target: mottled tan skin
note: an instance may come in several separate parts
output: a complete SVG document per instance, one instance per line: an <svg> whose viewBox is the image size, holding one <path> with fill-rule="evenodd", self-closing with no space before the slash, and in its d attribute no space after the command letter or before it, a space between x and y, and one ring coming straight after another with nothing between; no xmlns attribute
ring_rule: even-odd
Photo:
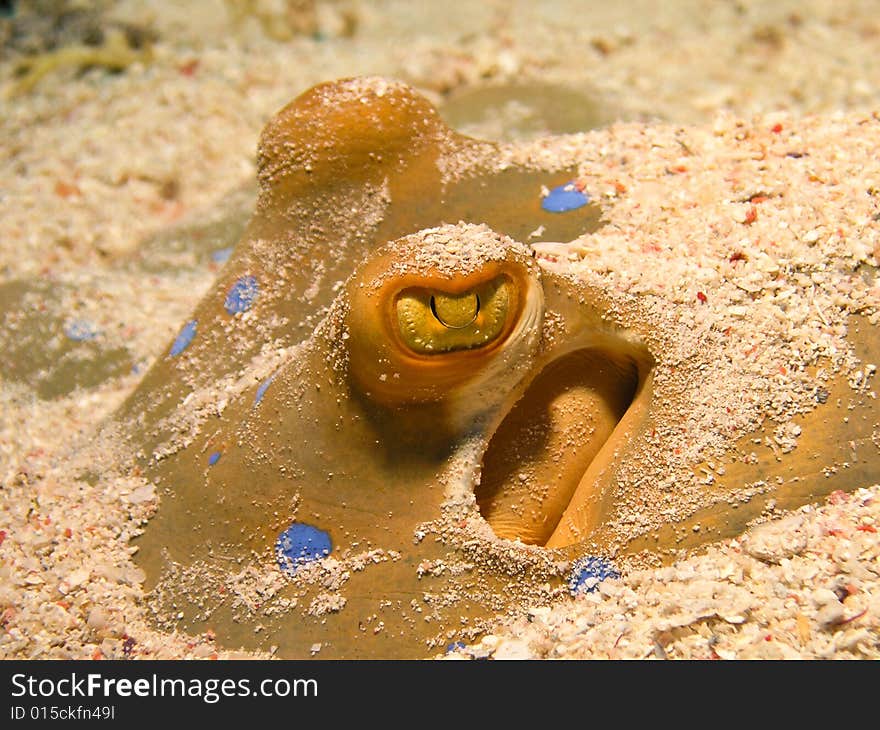
<svg viewBox="0 0 880 730"><path fill-rule="evenodd" d="M579 554L577 548L555 551L497 540L478 510L472 493L490 435L520 393L545 364L568 349L592 326L595 347L624 346L614 325L603 321L602 295L538 269L526 248L507 238L507 253L543 290L545 322L521 357L474 397L454 399L459 386L447 382L434 402L379 404L350 373L350 305L360 281L393 262L407 266L405 235L445 221L476 220L523 239L541 224L556 238L571 238L596 225L598 212L590 206L572 216L555 216L540 210L539 186L563 183L572 173L562 170L529 171L495 167L496 147L455 135L440 122L431 106L404 86L375 79L316 86L280 112L262 134L259 157L260 192L256 210L234 255L192 317L198 321L197 337L181 356L161 356L115 419L145 475L159 486L160 504L137 544L159 622L197 631L211 628L225 647L276 648L280 657L306 657L320 643L320 657L413 657L434 654L455 638L474 638L483 620L525 602L540 603L565 590L569 559ZM334 560L342 560L348 575L338 590L312 571L286 580L276 567L273 547L279 532L296 520L317 526L331 534ZM291 348L258 406L253 401L263 375L248 375L254 356L267 344ZM229 315L222 306L229 287L244 273L257 277L261 292L246 317ZM252 571L276 586L244 607L239 603L242 572ZM192 393L201 404L229 400L222 413L193 418ZM471 382L482 369L478 353L461 372L461 382ZM309 611L337 593L347 601L341 610ZM376 562L356 570L353 559L373 549L382 551ZM457 169L462 173L444 184L440 169ZM297 602L266 616L283 599ZM208 466L208 455L223 452L218 464ZM461 274L444 272L450 282Z"/></svg>
<svg viewBox="0 0 880 730"><path fill-rule="evenodd" d="M598 225L599 209L591 206L575 216L557 216L540 208L539 188L563 183L571 178L571 169L525 170L498 166L498 146L460 136L445 125L429 102L405 85L378 79L357 79L317 85L278 112L263 131L258 150L259 193L256 208L237 248L212 289L192 316L199 321L199 334L183 359L159 359L120 413L149 425L168 415L189 389L203 386L242 368L267 341L293 345L309 337L334 295L334 286L347 277L362 257L386 242L442 222L479 221L520 241L542 224L547 238L569 240ZM250 317L230 325L222 304L227 290L243 272L256 276L263 287ZM459 169L457 178L444 182L441 169Z"/></svg>
<svg viewBox="0 0 880 730"><path fill-rule="evenodd" d="M871 388L853 390L844 378L838 377L829 382L826 403L806 414L796 417L793 421L803 429L795 450L787 454L776 454L765 446L756 445L772 437L776 424L770 420L757 431L739 439L729 453L725 475L718 475L710 489L717 502L696 512L685 520L669 524L652 533L635 535L621 551L622 555L648 555L665 563L671 563L685 551L699 547L709 542L740 535L754 523L812 502L818 502L837 490L850 491L877 483L880 473L880 442L877 435L880 422L880 402ZM848 325L848 339L861 363L877 363L880 359L880 339L877 326L870 324L866 318L853 316ZM735 489L754 483L766 484L765 491L746 502L730 501L727 497ZM755 463L746 456L757 451L759 459ZM598 541L604 538L600 527L594 534ZM694 472L700 475L702 464L694 465Z"/></svg>
<svg viewBox="0 0 880 730"><path fill-rule="evenodd" d="M711 490L719 502L686 522L632 539L609 527L608 517L633 486L620 482L621 466L638 464L658 411L652 399L655 357L663 354L662 328L606 293L538 267L520 243L540 224L547 239L568 240L597 225L596 210L558 218L540 211L537 187L566 181L570 170L528 171L494 166L499 148L459 136L441 124L431 106L404 86L373 79L324 84L304 94L270 121L260 144L260 201L235 254L193 316L199 323L197 336L182 356L160 358L115 419L135 455L130 464L156 483L162 500L137 544L159 623L196 632L211 628L223 646L276 650L283 656L334 658L420 657L433 655L454 639L473 639L497 613L543 603L566 591L571 559L597 551L623 560L646 551L674 557L680 549L739 532L773 500L789 508L875 475L871 440L877 419L876 402L835 382L828 407L804 417L805 436L791 459L733 462ZM441 272L452 294L509 259L524 272L521 284L541 289L541 325L511 359L492 369L509 343L471 352L440 380L417 380L418 387L387 390L370 358L387 359L392 345L382 336L365 336L364 323L389 310L369 284L382 276L409 284L441 274L412 267L423 229L460 220L483 223L508 236L502 256L490 229L476 270ZM275 567L274 539L294 520L324 528L334 541L330 558L287 578ZM227 290L244 273L258 277L261 292L247 317L229 315L222 307ZM288 347L260 404L254 404L258 384L270 373L253 358L266 346ZM725 496L746 482L784 480L761 498L732 508ZM866 326L856 352L876 362L876 329ZM226 407L193 420L193 406L223 402ZM211 467L207 457L216 450L223 456ZM440 168L462 172L445 181ZM467 227L446 227L452 238Z"/></svg>
<svg viewBox="0 0 880 730"><path fill-rule="evenodd" d="M258 405L254 388L247 389L218 416L207 420L191 445L149 468L164 486L161 505L139 544L138 558L154 582L174 561L195 569L188 577L172 572L161 579L158 592L164 604L185 611L187 628L211 627L226 645L277 646L281 656L303 657L319 642L322 657L422 657L479 627L478 622L523 600L544 601L551 595L538 587L547 582L564 591L566 561L579 551L552 551L500 542L488 534L471 496L488 438L537 371L573 347L615 348L642 358L637 367L649 368L649 357L634 338L601 321L601 312L583 298L601 300L601 295L537 269L524 247L512 241L505 256L542 290L543 315L558 323L548 328L539 319L524 337L530 338L487 389L471 400L469 417L463 422L451 411L456 392L479 379L484 364L479 353L472 353L455 386L447 382L435 397L388 404L352 376L350 343L361 334L349 315L352 299L366 310L374 305L359 290L382 270L396 273L412 257L405 240L381 249L356 271L315 333L280 369ZM274 540L294 519L330 532L334 558L344 559L370 550L394 551L400 555L353 573L340 592L348 601L341 611L318 617L306 614L311 601L326 589L295 578L276 597L297 597L298 606L278 617L251 616L237 624L221 590L230 590L228 580L249 565L272 572ZM441 559L448 567L439 575L426 574L418 568ZM214 467L207 466L208 455L218 449L224 454ZM499 349L484 354L487 362L504 354ZM211 615L203 622L193 616L207 609ZM256 622L265 627L258 635L252 630Z"/></svg>

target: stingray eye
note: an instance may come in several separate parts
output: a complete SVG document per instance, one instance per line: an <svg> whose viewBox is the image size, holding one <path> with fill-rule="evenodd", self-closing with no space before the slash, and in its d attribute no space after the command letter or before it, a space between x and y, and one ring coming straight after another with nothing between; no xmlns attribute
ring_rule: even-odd
<svg viewBox="0 0 880 730"><path fill-rule="evenodd" d="M422 355L440 354L481 347L494 341L505 329L511 309L512 291L512 282L502 275L492 280L481 284L462 292L450 292L431 288L411 287L400 292L396 300L397 327L402 341L411 350Z"/></svg>
<svg viewBox="0 0 880 730"><path fill-rule="evenodd" d="M346 284L345 329L328 328L327 336L337 336L351 386L368 403L394 408L412 405L440 407L436 413L423 412L435 427L437 418L456 420L456 429L464 427L468 417L491 407L486 398L473 394L490 384L517 383L524 367L535 356L543 333L544 294L537 266L523 245L502 237L485 227L465 225L428 229L389 243L358 269Z"/></svg>

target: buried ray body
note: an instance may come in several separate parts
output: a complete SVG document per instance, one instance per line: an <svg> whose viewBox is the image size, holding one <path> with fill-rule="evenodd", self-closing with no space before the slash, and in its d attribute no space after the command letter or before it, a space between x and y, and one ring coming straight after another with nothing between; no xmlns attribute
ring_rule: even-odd
<svg viewBox="0 0 880 730"><path fill-rule="evenodd" d="M548 364L575 348L629 363L643 376L650 360L642 346L609 321L598 294L561 277L541 273L528 248L503 234L522 236L539 227L566 240L596 225L596 209L589 206L561 217L540 208L541 183L559 184L566 170L520 170L498 162L495 146L460 137L440 123L431 107L401 84L359 79L316 87L278 114L263 134L260 156L261 189L255 214L220 280L117 415L116 423L160 493L160 507L137 542L137 561L146 569L158 620L164 624L212 628L227 646L277 647L280 656L304 656L318 643L324 656L423 656L450 639L478 634L482 622L520 601L542 602L567 590L569 561L582 551L550 552L533 546L527 519L517 535L502 527L522 499L523 482L494 476L486 525L474 499L487 441L531 381ZM587 531L602 506L596 492L580 499L581 511L563 519L563 512L579 498L577 479L569 475L562 490L547 503L551 522ZM599 440L613 441L615 409L599 409ZM604 389L577 378L599 403ZM479 222L431 228L449 217ZM343 284L345 270L364 257L360 269Z"/></svg>
<svg viewBox="0 0 880 730"><path fill-rule="evenodd" d="M212 629L224 647L277 648L277 655L337 657L426 657L455 640L472 638L500 613L548 602L574 585L594 585L595 579L571 573L586 565L599 577L613 575L636 549L657 554L679 542L680 534L645 545L662 528L719 504L722 522L737 504L736 531L762 510L760 500L743 507L767 464L743 460L741 475L727 487L678 477L693 464L672 458L667 437L691 413L721 351L720 333L687 327L668 301L591 285L557 272L522 244L537 229L547 238L567 241L595 227L596 211L590 205L556 214L541 209L537 181L549 188L571 179L571 170L521 168L504 161L497 147L457 136L438 122L429 105L403 86L372 78L318 86L285 109L268 125L260 150L260 196L254 216L219 281L122 409L108 434L126 438L137 466L159 489L159 509L137 541L137 560L149 576L150 602L161 625L196 632ZM711 520L702 513L702 530L687 533L706 541ZM796 480L815 464L794 460Z"/></svg>
<svg viewBox="0 0 880 730"><path fill-rule="evenodd" d="M608 480L599 464L623 431L632 435L648 398L651 358L637 336L604 320L600 294L540 269L525 247L482 226L462 225L429 229L391 243L370 256L348 281L315 334L280 364L267 388L245 390L226 405L221 416L206 423L187 448L155 464L161 482L173 485L139 543L139 560L151 576L163 575L154 591L160 607L187 607L188 625L195 628L202 619L233 643L255 646L270 641L282 656L302 656L317 642L328 656L420 656L454 636L471 637L484 620L517 600L543 601L566 590L570 560L580 551L547 551L527 545L548 521L561 525L552 538L562 547L599 519ZM556 384L561 392L572 391L576 407L562 416L573 424L591 417L596 432L581 444L568 444L577 464L553 484L559 490L525 516L518 503L535 499L530 483L491 472L491 510L481 505L489 526L512 543L492 536L476 509L474 493L487 443L505 439L505 418L555 364L572 358L591 367L569 370L569 384ZM431 318L430 297L467 298L468 292L506 292L504 304L481 309L467 327L451 328L454 343L427 353L409 344L415 330L441 341L438 323L415 324L399 305L416 288ZM264 601L272 606L257 637L245 615ZM628 410L617 397L621 390L633 401ZM267 558L276 550L284 575ZM564 425L555 422L545 435L549 440ZM249 595L249 584L260 585L257 598ZM619 388L620 369L631 371ZM540 386L536 401L547 400Z"/></svg>

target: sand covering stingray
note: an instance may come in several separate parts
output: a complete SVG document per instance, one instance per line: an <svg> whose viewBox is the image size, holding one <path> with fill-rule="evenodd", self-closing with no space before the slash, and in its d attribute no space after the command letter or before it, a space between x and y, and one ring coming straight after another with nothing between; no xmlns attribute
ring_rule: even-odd
<svg viewBox="0 0 880 730"><path fill-rule="evenodd" d="M260 149L260 198L245 235L215 286L116 417L146 476L160 485L160 506L139 541L137 560L147 569L160 622L214 630L225 645L277 649L280 656L306 656L320 644L322 657L422 657L480 632L483 620L523 604L544 602L567 590L576 558L592 554L622 556L630 536L619 527L619 505L665 471L655 438L656 428L681 415L675 393L700 376L709 353L705 339L664 326L664 311L649 298L599 290L538 265L524 243L538 229L543 240L568 241L597 225L595 208L554 215L541 211L538 190L567 181L570 170L517 168L505 162L503 148L457 136L443 125L429 105L405 87L373 78L315 87L279 113L265 130ZM723 492L716 490L698 505L708 507Z"/></svg>

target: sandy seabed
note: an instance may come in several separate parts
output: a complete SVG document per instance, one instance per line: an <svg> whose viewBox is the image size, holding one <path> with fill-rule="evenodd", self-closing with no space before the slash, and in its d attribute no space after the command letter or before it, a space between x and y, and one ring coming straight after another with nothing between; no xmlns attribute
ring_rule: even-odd
<svg viewBox="0 0 880 730"><path fill-rule="evenodd" d="M0 274L3 282L34 278L78 293L65 306L127 344L139 371L47 400L14 380L0 382L0 654L7 658L197 658L238 656L215 643L213 635L162 634L148 622L140 570L129 560L143 495L129 484L82 481L91 434L131 391L213 280L218 266L192 261L150 272L122 265L144 240L178 223L211 217L227 195L253 181L255 142L266 119L299 93L322 80L370 73L403 79L442 105L445 94L482 85L533 82L573 86L597 101L614 124L561 137L519 139L522 157L574 159L609 222L598 232L565 245L537 247L545 265L573 272L590 283L661 300L674 325L695 333L725 333L714 345L724 357L710 377L711 402L692 401L692 416L670 441L684 464L727 444L721 422L745 434L769 414L779 423L774 448L796 454L799 434L792 419L810 408L817 386L844 377L854 393L872 399L874 364L857 360L847 343L847 328L856 315L875 329L880 298L876 269L880 255L880 26L870 2L705 3L620 3L609 9L582 2L532 3L340 3L321 6L322 41L306 36L275 42L255 22L232 25L221 2L188 2L189 18L169 2L120 2L113 16L150 25L158 34L152 60L120 72L60 70L43 78L31 91L5 99L0 140ZM790 514L771 509L746 534L679 557L672 565L632 570L589 594L500 619L495 631L459 655L505 658L880 658L880 471L872 478ZM466 131L485 138L505 132L518 110L510 109L474 123ZM880 425L874 423L873 440L862 447L877 464ZM0 79L12 87L14 57L4 59ZM351 37L342 10L358 19Z"/></svg>

